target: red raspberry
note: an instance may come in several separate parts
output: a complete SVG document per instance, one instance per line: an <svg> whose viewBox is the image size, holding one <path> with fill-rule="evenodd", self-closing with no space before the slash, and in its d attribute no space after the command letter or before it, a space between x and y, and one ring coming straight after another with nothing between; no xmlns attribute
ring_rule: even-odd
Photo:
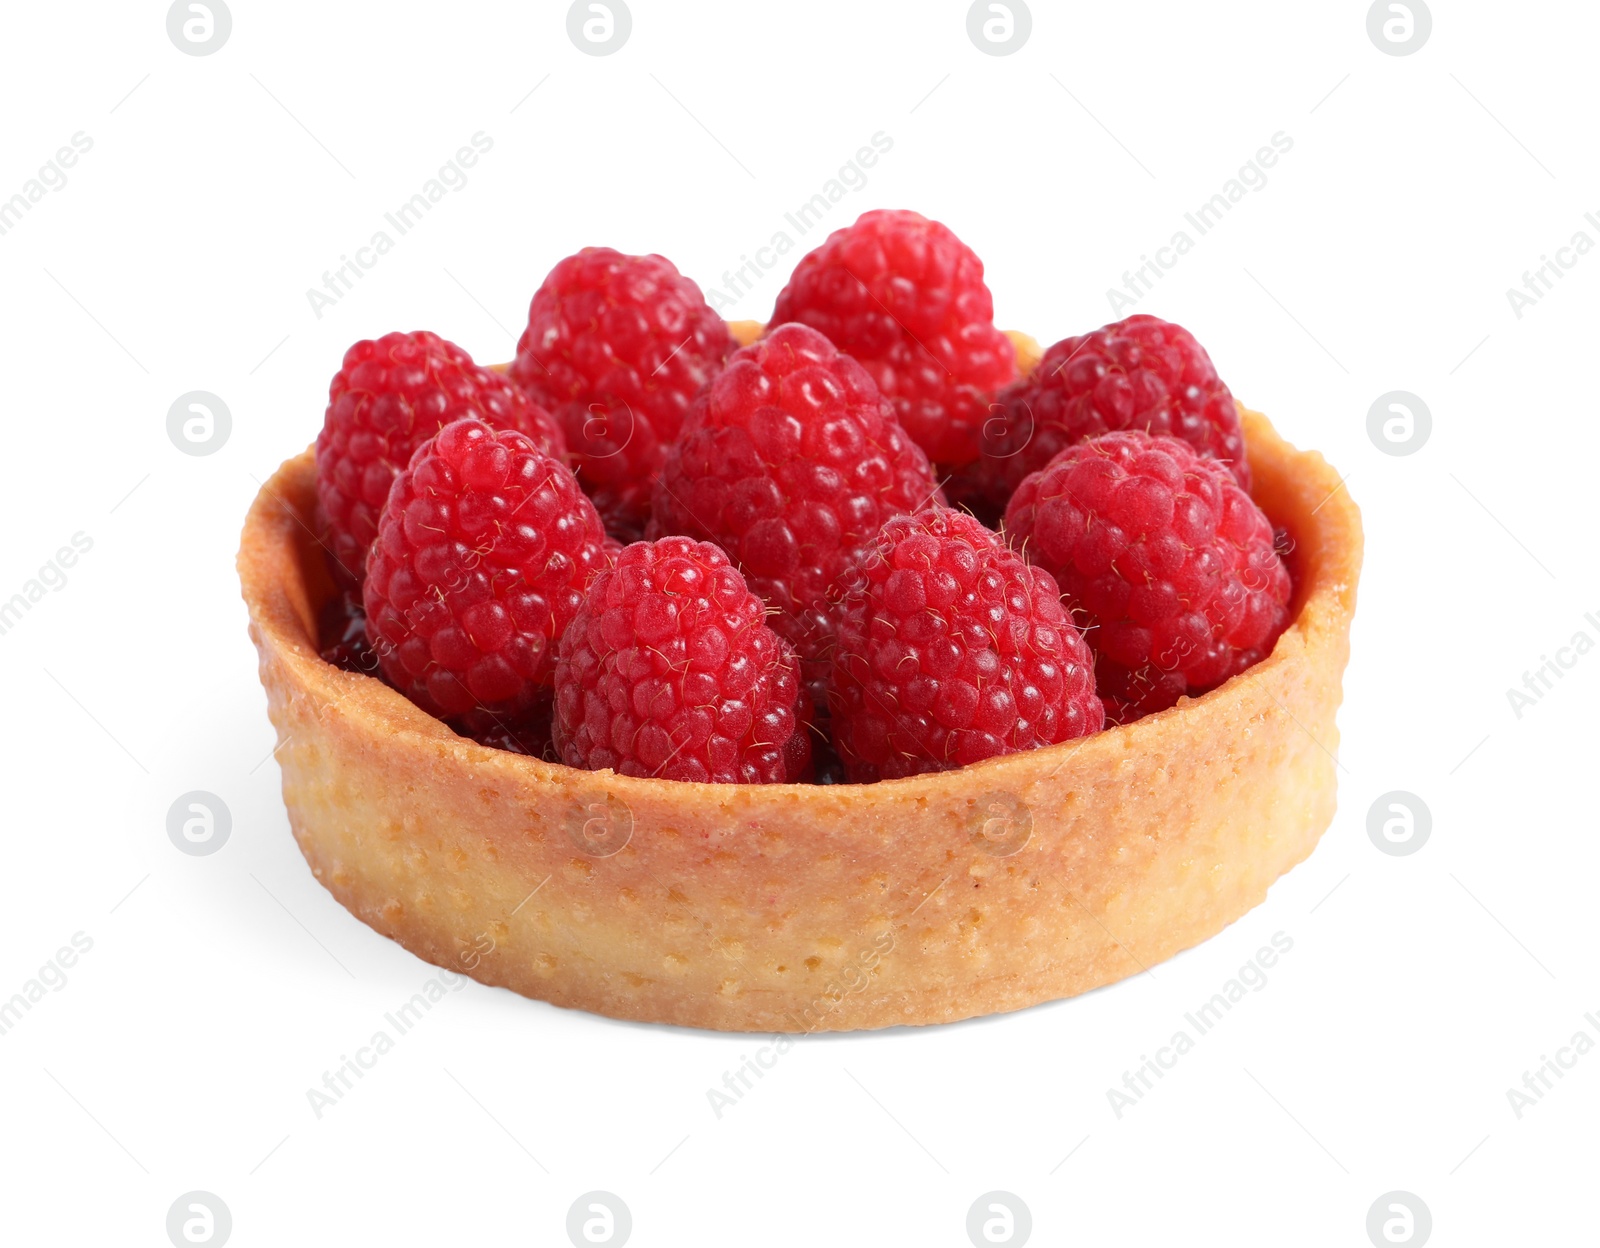
<svg viewBox="0 0 1600 1248"><path fill-rule="evenodd" d="M655 494L653 533L681 533L716 542L736 560L753 589L781 612L773 624L809 661L821 655L822 617L829 588L849 557L892 514L914 511L940 495L926 456L906 435L866 370L815 330L791 323L738 351L696 404L677 445L668 453Z"/></svg>
<svg viewBox="0 0 1600 1248"><path fill-rule="evenodd" d="M902 426L936 464L958 466L978 459L980 434L992 395L1016 377L1015 351L1010 339L993 325L993 306L979 257L945 226L906 210L873 210L837 232L801 260L776 302L772 323L797 321L818 329L864 365L893 404Z"/></svg>
<svg viewBox="0 0 1600 1248"><path fill-rule="evenodd" d="M1055 575L1069 604L1084 611L1097 661L1097 686L1112 718L1123 723L1215 687L1266 656L1287 623L1292 581L1275 547L1272 524L1219 461L1203 457L1178 439L1133 430L1105 435L1071 446L1021 483L1007 508L1005 528L1033 562Z"/></svg>
<svg viewBox="0 0 1600 1248"><path fill-rule="evenodd" d="M570 471L517 431L498 431L470 417L450 424L418 450L392 487L371 552L364 594L371 643L387 679L423 709L446 719L478 709L508 721L531 707L551 678L554 644L578 611L589 575L607 563L601 520Z"/></svg>
<svg viewBox="0 0 1600 1248"><path fill-rule="evenodd" d="M559 262L534 295L510 375L532 398L554 412L563 427L578 475L610 528L625 537L638 537L648 516L651 484L695 394L718 371L735 345L726 324L707 304L698 286L660 255L629 256L608 248L587 248Z"/></svg>
<svg viewBox="0 0 1600 1248"><path fill-rule="evenodd" d="M891 517L845 575L843 595L833 614L835 635L829 700L836 748L852 781L865 782L955 768L991 757L1052 744L1101 730L1105 713L1095 692L1090 651L1065 612L1055 580L1006 547L1002 539L966 513L936 506L912 516Z"/></svg>
<svg viewBox="0 0 1600 1248"><path fill-rule="evenodd" d="M984 430L983 481L991 502L1002 508L1023 477L1040 469L1067 446L1107 432L1133 429L1180 438L1204 455L1226 462L1240 485L1248 491L1250 479L1243 435L1234 399L1204 349L1187 330L1153 316L1141 314L1050 346L1031 375L1003 391Z"/></svg>
<svg viewBox="0 0 1600 1248"><path fill-rule="evenodd" d="M322 535L346 583L359 583L370 544L377 534L379 514L395 477L421 444L455 419L475 415L494 427L517 430L534 439L547 453L561 459L566 445L555 420L504 376L475 364L464 349L427 331L417 331L357 342L345 354L342 368L330 384L330 401L316 447L318 503Z"/></svg>
<svg viewBox="0 0 1600 1248"><path fill-rule="evenodd" d="M626 546L613 568L596 575L583 605L560 642L555 675L555 740L567 765L637 776L714 783L775 783L799 779L809 760L808 732L797 711L798 679L792 651L765 622L765 607L719 548L679 536Z"/></svg>

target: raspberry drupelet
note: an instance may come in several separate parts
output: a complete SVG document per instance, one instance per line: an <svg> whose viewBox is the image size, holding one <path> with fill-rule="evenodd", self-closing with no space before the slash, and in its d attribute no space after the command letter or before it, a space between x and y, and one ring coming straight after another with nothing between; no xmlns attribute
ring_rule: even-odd
<svg viewBox="0 0 1600 1248"><path fill-rule="evenodd" d="M978 473L989 502L1003 508L1021 479L1044 466L1065 447L1103 433L1132 429L1178 437L1200 453L1225 463L1243 489L1249 490L1250 478L1242 429L1234 400L1203 347L1186 329L1150 315L1139 314L1083 335L1069 337L1049 347L1032 373L1002 392L984 429L983 458Z"/></svg>
<svg viewBox="0 0 1600 1248"><path fill-rule="evenodd" d="M1028 564L972 516L947 508L931 508L915 515L890 518L842 579L842 597L834 609L829 698L834 744L850 781L866 782L950 769L999 755L1045 746L1100 730L1105 714L1095 691L1090 651L1063 607L1057 585L1048 572Z"/></svg>
<svg viewBox="0 0 1600 1248"><path fill-rule="evenodd" d="M1054 575L1069 605L1080 610L1096 660L1096 685L1113 722L1125 722L1174 705L1180 696L1204 693L1267 656L1287 622L1292 582L1276 548L1272 524L1219 461L1201 456L1185 441L1131 430L1103 435L1069 447L1019 485L1006 512L1005 530L1031 561Z"/></svg>
<svg viewBox="0 0 1600 1248"><path fill-rule="evenodd" d="M590 575L610 562L601 520L571 472L524 435L469 418L450 424L419 449L391 487L370 557L364 596L371 645L388 680L421 707L443 720L474 713L511 724L533 706L550 683L555 643L577 613Z"/></svg>
<svg viewBox="0 0 1600 1248"><path fill-rule="evenodd" d="M735 345L725 322L706 302L698 286L660 255L633 256L602 247L585 249L558 262L533 296L510 375L536 402L551 410L562 426L577 475L612 532L625 540L639 536L647 519L652 481L696 393L716 374Z"/></svg>
<svg viewBox="0 0 1600 1248"><path fill-rule="evenodd" d="M993 395L1016 376L1015 350L1009 337L993 325L993 305L978 256L944 225L907 210L873 210L829 236L822 245L802 258L776 303L772 323L798 321L816 329L863 364L895 408L900 424L936 464L956 468L978 459L981 432Z"/></svg>
<svg viewBox="0 0 1600 1248"><path fill-rule="evenodd" d="M779 612L772 623L811 666L807 682L815 682L825 637L823 613L830 587L850 556L891 515L914 511L942 497L926 457L899 425L890 406L864 368L816 330L795 324L780 326L736 353L696 403L678 442L668 454L655 493L652 534L680 533L718 544L735 560L754 590Z"/></svg>
<svg viewBox="0 0 1600 1248"><path fill-rule="evenodd" d="M799 707L800 687L797 663L789 646L765 623L765 606L718 547L682 536L625 546L612 567L595 576L583 605L561 640L555 671L555 741L563 762L576 767L613 770L632 776L716 783L776 783L800 779L807 772L811 746Z"/></svg>

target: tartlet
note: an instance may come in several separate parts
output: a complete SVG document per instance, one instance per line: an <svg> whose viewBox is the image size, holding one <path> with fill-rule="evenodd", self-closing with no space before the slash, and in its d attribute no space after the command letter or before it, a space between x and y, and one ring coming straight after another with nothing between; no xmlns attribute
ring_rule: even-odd
<svg viewBox="0 0 1600 1248"><path fill-rule="evenodd" d="M354 916L428 961L538 999L615 1017L732 1031L813 1032L953 1021L1068 997L1137 973L1215 934L1262 901L1271 883L1310 853L1335 811L1338 709L1363 543L1359 512L1322 456L1287 445L1262 415L1241 409L1257 503L1293 539L1294 617L1268 658L1213 691L1121 728L953 771L867 785L700 785L584 771L482 746L459 736L382 682L320 659L316 621L335 588L314 535L315 468L311 451L287 461L259 493L245 525L238 564L272 719L291 828L313 873ZM1039 348L1014 334L1024 370ZM753 322L732 327L741 340L760 330Z"/></svg>

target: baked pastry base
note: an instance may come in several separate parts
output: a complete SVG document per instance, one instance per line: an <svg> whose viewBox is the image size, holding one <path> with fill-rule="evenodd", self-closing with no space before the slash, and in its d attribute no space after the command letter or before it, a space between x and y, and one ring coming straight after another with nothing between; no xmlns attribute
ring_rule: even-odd
<svg viewBox="0 0 1600 1248"><path fill-rule="evenodd" d="M1243 412L1257 501L1295 541L1296 618L1267 659L1215 691L1123 728L951 772L865 786L718 786L643 780L577 770L480 746L460 737L376 679L336 669L318 657L317 612L334 590L313 532L314 464L309 451L287 462L259 494L245 527L238 563L273 724L291 828L313 873L353 915L428 961L563 1006L624 1018L734 1031L811 1032L952 1021L1070 996L1131 976L1215 934L1263 900L1271 883L1310 853L1335 811L1337 710L1363 546L1358 511L1321 455L1289 447L1260 414Z"/></svg>

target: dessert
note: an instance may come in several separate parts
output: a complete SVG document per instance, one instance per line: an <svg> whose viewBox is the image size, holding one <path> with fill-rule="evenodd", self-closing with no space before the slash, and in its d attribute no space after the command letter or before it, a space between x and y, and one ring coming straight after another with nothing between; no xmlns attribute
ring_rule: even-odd
<svg viewBox="0 0 1600 1248"><path fill-rule="evenodd" d="M661 483L641 513L638 462L602 488L652 540L620 544L565 467L525 434L472 413L430 434L391 483L372 548L343 570L318 539L319 461L309 452L287 462L261 492L247 520L238 563L273 722L291 827L313 872L355 916L429 960L546 1001L621 1017L723 1029L803 1032L949 1021L1064 997L1131 975L1222 930L1312 849L1334 811L1336 714L1363 540L1357 511L1322 457L1287 446L1260 415L1236 408L1249 473L1143 425L1071 437L1019 484L999 530L943 503L927 464L865 366L803 324L723 328L736 354L706 363L703 384L656 460ZM572 359L606 355L616 326L568 323ZM1025 372L1037 373L1030 339L1011 337ZM347 578L360 575L369 628Z"/></svg>

